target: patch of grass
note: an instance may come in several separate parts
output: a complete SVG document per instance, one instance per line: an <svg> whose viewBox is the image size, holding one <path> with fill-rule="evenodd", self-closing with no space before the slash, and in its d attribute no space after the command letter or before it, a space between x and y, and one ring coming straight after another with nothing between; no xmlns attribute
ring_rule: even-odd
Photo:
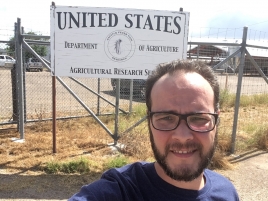
<svg viewBox="0 0 268 201"><path fill-rule="evenodd" d="M135 116L141 117L146 116L147 109L145 105L138 105L134 106L133 112L134 110L134 115L137 115Z"/></svg>
<svg viewBox="0 0 268 201"><path fill-rule="evenodd" d="M121 156L116 156L116 157L111 159L107 162L106 167L107 169L114 168L118 168L123 166L129 163L127 158L124 156L123 156L119 155Z"/></svg>
<svg viewBox="0 0 268 201"><path fill-rule="evenodd" d="M268 130L266 127L266 130L259 130L256 134L256 140L257 148L265 150L266 149L268 149Z"/></svg>
<svg viewBox="0 0 268 201"><path fill-rule="evenodd" d="M138 121L145 116L146 116L146 112L147 110L145 105L134 105L132 113L128 114L121 114L119 118L119 131L122 132L123 132L131 126L135 124Z"/></svg>
<svg viewBox="0 0 268 201"><path fill-rule="evenodd" d="M254 96L242 95L240 98L240 106L242 107L246 107L250 106L254 104L254 98L255 100Z"/></svg>
<svg viewBox="0 0 268 201"><path fill-rule="evenodd" d="M19 138L20 136L16 129L0 130L0 165L4 168L8 170L21 172L23 170L41 170L33 167L46 167L41 169L50 174L68 174L89 172L90 174L102 172L108 168L116 167L120 167L130 162L139 161L154 161L154 158L151 147L148 128L146 120L141 123L133 129L123 133L127 129L136 123L146 115L146 105L133 106L133 113L129 114L120 114L119 119L119 133L120 138L117 143L124 145L119 152L114 153L108 145L114 141L98 123L91 117L67 120L57 120L56 145L57 143L56 154L52 154L52 135L51 130L52 126L51 122L40 122L27 124L25 130L25 143L15 143L10 140L11 137ZM236 152L244 152L250 149L267 149L268 144L267 140L268 124L263 125L268 117L267 104L264 104L265 96L254 95L253 97L244 96L240 99L245 99L246 105L251 104L252 99L257 102L249 106L245 107L240 107L239 112L238 130L236 136ZM221 104L225 109L221 109L220 117L221 119L219 127L217 155L213 158L211 168L215 168L224 169L228 167L226 163L226 157L230 153L231 147L232 129L234 114L233 108L235 97L227 91L222 91ZM107 116L100 116L103 123L112 131L114 128L114 114ZM71 162L70 157L73 159Z"/></svg>
<svg viewBox="0 0 268 201"><path fill-rule="evenodd" d="M247 142L248 146L249 147L253 147L263 150L268 149L268 128L267 126L263 126L259 128L258 128L252 136L252 138L249 138L248 143Z"/></svg>
<svg viewBox="0 0 268 201"><path fill-rule="evenodd" d="M235 94L232 94L228 91L230 90L221 90L220 93L220 101L219 99L220 109L222 109L232 107L234 107L235 103Z"/></svg>
<svg viewBox="0 0 268 201"><path fill-rule="evenodd" d="M259 105L263 105L267 104L268 96L268 94L257 94L253 95L241 95L240 100L240 107L246 107ZM236 96L236 94L233 94L229 92L230 91L226 89L220 91L220 107L221 109L230 108L235 106Z"/></svg>
<svg viewBox="0 0 268 201"><path fill-rule="evenodd" d="M259 125L256 124L253 122L249 124L245 124L242 129L247 133L254 133L257 129L258 131Z"/></svg>
<svg viewBox="0 0 268 201"><path fill-rule="evenodd" d="M55 174L60 172L61 168L61 164L57 162L48 162L46 166L44 167L44 171L49 174Z"/></svg>
<svg viewBox="0 0 268 201"><path fill-rule="evenodd" d="M240 106L243 107L253 106L266 104L267 105L268 94L256 94L254 95L242 95L240 99Z"/></svg>
<svg viewBox="0 0 268 201"><path fill-rule="evenodd" d="M60 172L65 173L88 173L90 170L89 166L89 162L88 160L84 158L79 158L81 159L67 162L48 162L45 168L44 169L46 173L51 174L55 174Z"/></svg>
<svg viewBox="0 0 268 201"><path fill-rule="evenodd" d="M222 170L232 169L233 167L227 159L223 153L218 150L215 153L209 166L209 169L213 169L211 170L218 169L224 169Z"/></svg>
<svg viewBox="0 0 268 201"><path fill-rule="evenodd" d="M254 105L255 103L259 104L263 104L267 105L268 95L268 94L256 94L258 95L254 95Z"/></svg>

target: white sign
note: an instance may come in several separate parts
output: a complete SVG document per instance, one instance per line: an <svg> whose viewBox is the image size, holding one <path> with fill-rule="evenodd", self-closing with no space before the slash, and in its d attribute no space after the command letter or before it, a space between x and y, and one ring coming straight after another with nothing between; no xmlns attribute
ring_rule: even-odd
<svg viewBox="0 0 268 201"><path fill-rule="evenodd" d="M189 12L171 11L141 10L133 9L104 8L82 7L56 6L58 7L51 6L51 63L52 75L61 76L96 77L138 79L146 79L152 70L160 63L167 62L176 59L185 59L187 55L187 43L189 20Z"/></svg>

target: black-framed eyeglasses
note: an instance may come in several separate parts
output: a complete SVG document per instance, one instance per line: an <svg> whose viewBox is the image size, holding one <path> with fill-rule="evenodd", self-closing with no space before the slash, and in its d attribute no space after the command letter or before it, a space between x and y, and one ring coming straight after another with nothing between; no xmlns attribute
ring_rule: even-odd
<svg viewBox="0 0 268 201"><path fill-rule="evenodd" d="M203 133L204 132L208 132L214 129L218 119L218 114L212 113L200 113L180 114L172 112L149 112L149 114L151 121L153 127L157 130L164 131L168 131L175 130L179 125L182 119L185 120L187 125L190 130Z"/></svg>

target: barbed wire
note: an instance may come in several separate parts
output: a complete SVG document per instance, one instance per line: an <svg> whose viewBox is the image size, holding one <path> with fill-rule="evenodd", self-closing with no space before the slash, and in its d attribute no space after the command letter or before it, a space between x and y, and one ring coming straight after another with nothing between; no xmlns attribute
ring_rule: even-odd
<svg viewBox="0 0 268 201"><path fill-rule="evenodd" d="M190 28L189 38L192 39L190 40L198 38L209 39L214 39L212 38L219 39L235 39L239 40L242 39L243 33L243 28L227 28L209 27L202 27L198 28L193 28L194 31L193 32ZM248 29L247 38L248 40L259 41L268 41L268 33L264 31L256 30L252 29Z"/></svg>
<svg viewBox="0 0 268 201"><path fill-rule="evenodd" d="M193 27L189 29L189 39L192 40L197 38L210 39L235 39L239 40L242 39L243 31L243 27L237 28L231 28L209 27L201 27L197 28ZM248 29L248 33L247 38L248 40L257 41L268 41L268 34L267 32L254 29ZM0 30L0 40L10 40L10 38L14 37L14 27L10 26L11 27L1 27ZM50 35L50 32L39 31L31 28L24 28L24 33L33 32L37 34L38 35Z"/></svg>

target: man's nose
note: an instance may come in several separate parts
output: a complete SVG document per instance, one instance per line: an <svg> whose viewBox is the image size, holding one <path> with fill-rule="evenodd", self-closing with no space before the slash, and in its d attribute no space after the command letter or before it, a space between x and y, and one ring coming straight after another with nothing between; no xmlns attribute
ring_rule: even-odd
<svg viewBox="0 0 268 201"><path fill-rule="evenodd" d="M193 138L193 131L189 129L185 120L181 120L179 125L178 126L174 131L173 129L172 138L177 140L181 142L182 143L187 142L185 141L192 140Z"/></svg>

